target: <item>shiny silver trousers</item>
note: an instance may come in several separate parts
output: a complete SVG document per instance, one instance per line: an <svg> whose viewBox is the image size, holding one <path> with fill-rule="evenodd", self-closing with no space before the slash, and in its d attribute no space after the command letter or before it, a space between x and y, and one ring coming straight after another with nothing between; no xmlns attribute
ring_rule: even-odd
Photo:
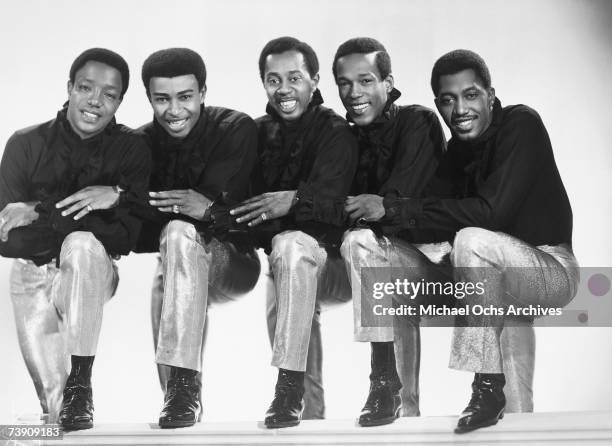
<svg viewBox="0 0 612 446"><path fill-rule="evenodd" d="M117 269L102 245L91 233L79 231L69 234L63 242L60 255L60 269L56 268L54 262L38 267L33 262L19 259L14 262L10 277L10 291L21 352L36 389L43 413L51 424L56 422L62 401L62 392L70 367L70 355L89 356L95 355L102 319L104 303L114 294L118 281Z"/></svg>
<svg viewBox="0 0 612 446"><path fill-rule="evenodd" d="M350 289L343 262L341 258L330 253L313 237L300 231L285 231L272 238L272 249L269 259L271 273L274 281L276 301L276 321L274 335L272 365L279 368L298 371L305 371L309 350L311 331L317 310L317 303L327 305L339 304L350 300Z"/></svg>
<svg viewBox="0 0 612 446"><path fill-rule="evenodd" d="M160 258L152 290L151 312L154 342L161 386L164 391L169 374L169 365L201 371L203 351L205 343L207 312L209 303L223 303L234 299L252 290L257 281L260 269L259 260L254 251L246 254L238 252L230 242L222 242L213 237L207 243L196 229L194 225L180 220L173 220L165 226L160 235Z"/></svg>
<svg viewBox="0 0 612 446"><path fill-rule="evenodd" d="M376 342L395 341L395 346L398 371L403 384L402 393L402 416L419 415L419 383L420 349L419 318L404 317L393 327L361 327L361 267L387 267L404 268L404 275L414 275L408 280L447 281L448 277L436 275L432 265L447 262L451 247L449 243L413 245L397 238L376 237L370 229L359 229L345 233L341 251L349 269L353 293L355 340L365 342ZM522 325L518 322L502 330L499 344L503 353L503 368L506 375L506 385L504 389L507 399L506 412L533 412L533 393L532 388L535 358L535 335L531 322L525 321Z"/></svg>
<svg viewBox="0 0 612 446"><path fill-rule="evenodd" d="M534 247L507 234L476 228L465 228L457 233L451 255L457 281L485 282L487 293L470 296L470 303L501 308L510 304L520 307L535 305L546 307L565 307L576 294L579 281L578 263L568 245ZM504 325L504 316L476 315L471 312L465 319L465 326L456 326L453 336L450 361L450 368L481 373L504 373L508 355L523 354L521 345L513 345L510 351L504 351L503 333L509 328Z"/></svg>

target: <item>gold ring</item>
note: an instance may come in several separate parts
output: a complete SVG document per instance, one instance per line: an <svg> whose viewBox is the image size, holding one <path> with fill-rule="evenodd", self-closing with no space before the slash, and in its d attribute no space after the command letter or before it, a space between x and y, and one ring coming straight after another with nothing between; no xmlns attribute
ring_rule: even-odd
<svg viewBox="0 0 612 446"><path fill-rule="evenodd" d="M264 211L260 216L262 220L262 221L266 221L268 218L268 217Z"/></svg>
<svg viewBox="0 0 612 446"><path fill-rule="evenodd" d="M93 211L93 207L89 204L86 206L86 210L89 212Z"/></svg>
<svg viewBox="0 0 612 446"><path fill-rule="evenodd" d="M172 206L172 212L176 214L180 213L180 209L179 205L176 204Z"/></svg>

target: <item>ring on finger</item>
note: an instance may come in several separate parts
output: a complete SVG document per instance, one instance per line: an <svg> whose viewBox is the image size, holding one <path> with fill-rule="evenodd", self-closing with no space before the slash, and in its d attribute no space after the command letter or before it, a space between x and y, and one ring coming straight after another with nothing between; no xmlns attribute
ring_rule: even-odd
<svg viewBox="0 0 612 446"><path fill-rule="evenodd" d="M93 211L93 208L89 203L86 207L87 212L89 212Z"/></svg>
<svg viewBox="0 0 612 446"><path fill-rule="evenodd" d="M180 213L180 206L176 204L172 206L172 212L176 214Z"/></svg>
<svg viewBox="0 0 612 446"><path fill-rule="evenodd" d="M2 225L6 222L5 218L0 218L0 225Z"/></svg>
<svg viewBox="0 0 612 446"><path fill-rule="evenodd" d="M260 216L262 220L262 221L266 221L268 218L268 214L267 216L266 212L262 212L264 213L260 214Z"/></svg>

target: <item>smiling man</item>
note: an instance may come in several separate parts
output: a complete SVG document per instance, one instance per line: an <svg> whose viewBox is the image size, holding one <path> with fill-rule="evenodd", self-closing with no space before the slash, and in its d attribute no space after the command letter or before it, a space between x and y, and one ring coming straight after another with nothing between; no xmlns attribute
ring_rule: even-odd
<svg viewBox="0 0 612 446"><path fill-rule="evenodd" d="M321 384L321 353L319 319L320 306L344 302L350 299L347 276L338 251L344 216L334 209L334 201L348 192L356 167L356 144L346 122L331 110L322 106L323 99L318 89L319 67L317 56L309 45L292 37L281 37L267 43L260 54L259 63L260 76L268 99L267 114L256 121L258 126L260 168L256 174L254 189L261 194L251 198L232 211L239 223L246 223L255 230L269 255L270 267L276 293L275 300L269 295L268 320L273 347L272 365L279 368L275 396L266 415L265 424L269 429L298 425L304 409L305 371L307 376L306 418L323 418L323 398Z"/></svg>
<svg viewBox="0 0 612 446"><path fill-rule="evenodd" d="M68 101L54 120L16 132L8 141L0 168L0 255L17 258L11 273L11 294L21 349L38 394L42 408L49 422L57 422L60 403L59 423L66 429L85 429L93 426L91 372L101 326L104 303L114 294L118 279L114 258L128 254L135 244L141 223L130 214L130 201L144 196L150 169L150 158L141 138L125 127L115 123L114 116L128 87L129 73L127 64L121 56L106 49L92 48L79 55L71 66L67 88Z"/></svg>
<svg viewBox="0 0 612 446"><path fill-rule="evenodd" d="M456 50L442 56L433 66L431 83L436 105L452 135L445 158L456 187L453 198L429 197L399 197L388 200L387 208L396 224L417 234L439 231L455 234L450 258L458 282L486 284L486 293L471 295L468 304L503 309L505 305L556 307L565 306L575 295L579 279L577 263L571 249L572 233L572 210L555 162L549 137L540 117L533 109L523 105L502 107L491 85L489 70L480 56L468 50ZM463 324L455 328L450 361L451 368L475 372L470 402L461 416L455 432L461 433L497 423L506 409L505 385L507 372L515 373L509 356L523 362L523 384L509 387L513 397L531 403L531 381L533 374L533 334L531 329L513 326L501 315L474 314L470 312ZM515 332L516 337L502 351L505 332ZM524 333L529 342L520 341Z"/></svg>
<svg viewBox="0 0 612 446"><path fill-rule="evenodd" d="M243 113L224 108L204 105L206 90L206 67L200 55L190 49L172 48L154 52L145 61L142 68L142 78L154 115L154 120L141 129L152 152L153 162L149 205L141 208L138 213L145 223L135 252L160 252L160 259L153 288L152 305L152 323L160 381L165 394L164 406L159 418L160 428L189 427L201 418L201 368L209 303L221 303L245 294L253 288L258 279L260 265L248 236L234 227L230 233L227 223L228 204L238 202L247 196L250 175L256 156L257 135L254 121Z"/></svg>
<svg viewBox="0 0 612 446"><path fill-rule="evenodd" d="M340 45L334 58L333 71L339 94L359 143L360 162L350 196L346 199L344 210L354 227L344 237L341 252L350 274L355 318L355 341L371 342L371 359L370 392L359 419L359 425L368 426L390 423L398 417L403 402L402 414L406 416L419 416L419 391L418 387L420 354L419 317L402 318L396 326L362 326L361 268L376 267L382 272L394 267L405 267L408 279L414 281L430 278L424 264L430 261L427 256L439 263L445 256L446 244L412 245L418 243L438 241L435 235L422 240L416 240L392 221L387 202L393 198L403 196L422 197L446 147L441 126L434 112L420 105L400 106L394 104L401 94L394 86L390 57L383 44L372 38L353 38ZM395 352L396 348L398 352L399 375L396 367Z"/></svg>

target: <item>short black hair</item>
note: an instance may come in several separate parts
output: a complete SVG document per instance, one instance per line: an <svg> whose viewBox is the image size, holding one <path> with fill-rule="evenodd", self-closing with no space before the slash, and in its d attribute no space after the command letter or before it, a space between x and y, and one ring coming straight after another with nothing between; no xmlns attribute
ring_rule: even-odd
<svg viewBox="0 0 612 446"><path fill-rule="evenodd" d="M467 69L473 69L476 75L482 82L484 87L487 89L491 87L491 78L489 70L485 62L480 55L470 50L462 49L458 49L447 53L440 57L435 63L432 70L431 79L431 87L435 97L437 97L440 89L439 80L441 76L446 75L454 74Z"/></svg>
<svg viewBox="0 0 612 446"><path fill-rule="evenodd" d="M262 50L259 57L259 67L260 77L263 82L264 78L265 65L267 56L273 54L280 54L289 51L296 51L302 54L304 58L306 67L311 77L313 77L319 73L319 62L316 53L310 45L295 38L287 36L283 36L272 40L267 43Z"/></svg>
<svg viewBox="0 0 612 446"><path fill-rule="evenodd" d="M106 64L118 70L122 79L122 89L120 95L122 99L129 86L129 70L128 65L124 58L112 51L104 48L91 48L82 52L72 63L69 73L69 79L72 84L74 83L76 72L80 70L87 62L94 61Z"/></svg>
<svg viewBox="0 0 612 446"><path fill-rule="evenodd" d="M205 64L201 56L196 52L187 48L169 48L153 52L144 62L142 67L141 76L148 96L150 94L149 85L151 77L163 77L170 78L185 75L193 74L198 82L199 91L205 87L207 74Z"/></svg>
<svg viewBox="0 0 612 446"><path fill-rule="evenodd" d="M336 65L339 58L352 54L367 54L376 52L375 61L381 80L387 78L392 72L390 56L385 47L377 40L373 38L363 37L358 37L347 40L339 46L334 57L332 68L334 79L337 80L337 70Z"/></svg>

